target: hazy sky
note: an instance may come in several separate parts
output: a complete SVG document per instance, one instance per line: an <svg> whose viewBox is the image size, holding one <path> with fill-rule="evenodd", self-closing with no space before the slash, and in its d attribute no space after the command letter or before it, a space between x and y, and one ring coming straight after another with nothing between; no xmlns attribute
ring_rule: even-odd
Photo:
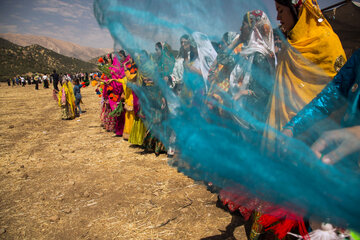
<svg viewBox="0 0 360 240"><path fill-rule="evenodd" d="M6 33L10 32L15 33L41 35L72 42L83 46L87 46L99 48L109 48L113 47L113 41L107 30L101 30L93 14L93 0L0 0L0 33ZM229 29L220 30L223 32L231 30L234 31L239 31L243 14L237 14L236 9L227 5L227 0L222 0L222 5L226 8L225 13L218 17L227 22ZM244 12L249 5L247 2L257 2L259 6L263 6L263 10L267 12L274 26L277 24L276 19L274 0L263 0L241 1L244 5ZM121 2L129 3L133 7L142 6L152 6L148 11L155 11L159 5L163 5L164 0L118 0ZM332 5L340 0L317 0L321 8ZM173 13L169 10L166 17L170 18ZM172 0L176 3L181 2L186 0ZM213 0L206 0L209 4Z"/></svg>

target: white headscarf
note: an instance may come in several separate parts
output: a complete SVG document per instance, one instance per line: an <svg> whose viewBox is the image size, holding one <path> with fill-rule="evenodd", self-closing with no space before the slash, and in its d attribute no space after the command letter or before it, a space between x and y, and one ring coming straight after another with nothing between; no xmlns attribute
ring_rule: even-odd
<svg viewBox="0 0 360 240"><path fill-rule="evenodd" d="M209 71L211 66L215 60L217 56L217 52L216 52L207 36L205 34L198 32L196 32L192 34L192 35L197 47L200 66L199 66L202 73L203 78L205 82L206 90L207 92L207 80Z"/></svg>
<svg viewBox="0 0 360 240"><path fill-rule="evenodd" d="M191 36L194 43L195 43L198 53L198 57L193 62L193 66L201 71L207 93L208 90L207 81L208 74L211 66L215 60L217 56L217 54L210 41L208 37L204 34L200 32L194 32ZM171 76L174 82L178 82L178 83L182 82L183 75L184 69L183 65L184 59L182 58L177 58L174 67L173 72Z"/></svg>
<svg viewBox="0 0 360 240"><path fill-rule="evenodd" d="M250 38L246 47L245 45L240 53L240 55L247 61L243 61L235 66L230 76L230 88L233 95L241 90L247 89L250 80L251 74L251 68L254 58L254 53L258 52L266 56L270 63L275 60L275 56L274 37L273 32L270 21L267 16L263 11L259 10L254 11L249 12L244 16L246 17L251 29ZM238 82L241 76L242 78L242 83L240 89L238 86Z"/></svg>

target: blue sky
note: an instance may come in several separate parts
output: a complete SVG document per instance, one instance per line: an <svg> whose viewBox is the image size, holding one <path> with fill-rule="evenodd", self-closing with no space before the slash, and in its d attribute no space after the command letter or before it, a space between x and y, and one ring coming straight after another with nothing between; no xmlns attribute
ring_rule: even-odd
<svg viewBox="0 0 360 240"><path fill-rule="evenodd" d="M93 14L93 1L88 0L0 0L0 33L6 33L8 32L25 34L42 35L72 42L83 46L87 46L99 48L104 47L109 48L113 47L113 41L108 31L100 28ZM242 19L243 12L256 8L260 8L267 12L275 27L277 23L276 20L275 5L273 0L241 0L236 2L239 4L232 5L230 0L222 0L221 6L212 6L207 6L205 12L209 11L209 15L226 23L225 26L229 29L220 29L219 32L232 31L239 31ZM172 2L168 0L166 5L164 0L120 0L118 1L130 6L150 11L157 15L162 13L162 17L170 19L175 16L178 10L174 10ZM320 7L323 8L340 1L336 0L318 0ZM205 33L213 31L212 21L203 23ZM145 36L152 37L153 35L146 34L146 30L140 28L138 29L143 32ZM172 0L174 4L185 1ZM159 11L159 6L163 7L164 11ZM157 37L166 39L166 35ZM212 0L206 0L208 4ZM203 12L205 8L198 10ZM153 39L155 41L164 39ZM219 12L220 7L223 9Z"/></svg>

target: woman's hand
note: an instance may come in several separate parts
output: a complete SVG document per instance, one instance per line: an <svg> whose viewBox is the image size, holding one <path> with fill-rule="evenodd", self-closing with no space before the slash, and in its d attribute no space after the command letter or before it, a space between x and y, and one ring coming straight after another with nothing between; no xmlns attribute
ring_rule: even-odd
<svg viewBox="0 0 360 240"><path fill-rule="evenodd" d="M162 98L161 100L162 102L161 109L165 109L166 105L166 101L165 98Z"/></svg>
<svg viewBox="0 0 360 240"><path fill-rule="evenodd" d="M322 134L320 138L313 144L311 148L317 156L317 157L321 159L323 163L328 164L334 164L352 153L360 151L360 126L355 126L353 127L345 128L336 130L328 131ZM327 154L323 155L326 150Z"/></svg>
<svg viewBox="0 0 360 240"><path fill-rule="evenodd" d="M285 136L292 137L293 137L293 133L291 129L283 129L282 132Z"/></svg>
<svg viewBox="0 0 360 240"><path fill-rule="evenodd" d="M247 95L247 96L251 96L251 95L255 96L255 93L253 91L249 90L242 90L240 91L236 94L235 94L233 98L236 102L240 97Z"/></svg>

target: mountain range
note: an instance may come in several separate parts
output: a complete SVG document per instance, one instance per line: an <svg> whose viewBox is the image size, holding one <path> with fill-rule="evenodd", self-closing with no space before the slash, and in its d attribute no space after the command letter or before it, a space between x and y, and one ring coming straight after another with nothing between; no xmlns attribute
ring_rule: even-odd
<svg viewBox="0 0 360 240"><path fill-rule="evenodd" d="M43 36L38 36L26 34L6 33L0 33L0 37L18 45L24 47L32 45L39 45L43 47L51 50L59 54L83 60L84 61L89 61L89 60L113 51L109 48L98 48L86 47L78 45L73 43L52 38Z"/></svg>
<svg viewBox="0 0 360 240"><path fill-rule="evenodd" d="M52 73L53 69L56 69L60 73L66 73L89 72L97 70L96 65L76 58L65 56L36 44L24 47L15 44L0 37L0 80L4 81L9 78L17 75L21 75L37 73Z"/></svg>

